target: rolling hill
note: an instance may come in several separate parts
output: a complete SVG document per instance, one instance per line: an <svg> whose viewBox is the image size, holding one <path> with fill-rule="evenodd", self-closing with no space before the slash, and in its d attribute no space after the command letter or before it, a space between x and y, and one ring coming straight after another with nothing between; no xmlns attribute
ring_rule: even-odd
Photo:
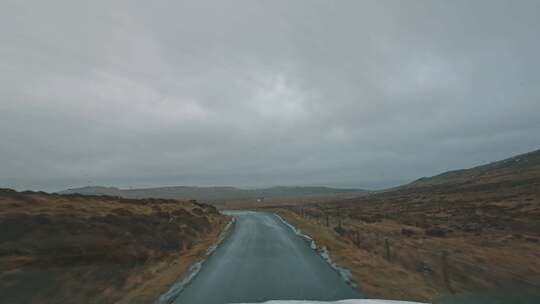
<svg viewBox="0 0 540 304"><path fill-rule="evenodd" d="M95 186L70 189L60 192L62 194L104 195L128 198L148 198L181 199L183 200L192 199L205 202L216 202L240 200L249 200L273 198L285 198L309 196L332 195L346 193L359 193L365 191L358 189L343 189L324 187L285 187L283 186L259 189L244 189L232 187L194 187L182 186L153 188L133 189L121 189L113 187L103 187Z"/></svg>
<svg viewBox="0 0 540 304"><path fill-rule="evenodd" d="M462 185L485 184L503 182L514 182L540 178L540 150L534 151L487 164L467 169L449 171L435 176L421 178L405 186L405 188L410 187L420 187L444 185Z"/></svg>

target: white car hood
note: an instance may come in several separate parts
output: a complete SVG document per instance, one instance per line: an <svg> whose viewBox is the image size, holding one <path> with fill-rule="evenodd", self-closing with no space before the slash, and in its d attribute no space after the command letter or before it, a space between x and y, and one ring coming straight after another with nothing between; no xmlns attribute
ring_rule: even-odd
<svg viewBox="0 0 540 304"><path fill-rule="evenodd" d="M281 300L275 300L257 304L422 304L424 303L416 302L401 301L387 300L363 299L354 299L352 300L344 300L332 302L314 301L303 301ZM237 303L240 304L250 304L250 303ZM256 303L251 303L251 304L255 304Z"/></svg>

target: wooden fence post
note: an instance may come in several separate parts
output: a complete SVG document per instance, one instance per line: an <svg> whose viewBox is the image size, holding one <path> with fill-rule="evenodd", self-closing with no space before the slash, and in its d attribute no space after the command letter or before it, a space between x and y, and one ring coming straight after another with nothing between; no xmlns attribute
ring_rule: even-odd
<svg viewBox="0 0 540 304"><path fill-rule="evenodd" d="M386 254L386 258L389 262L391 258L390 253L390 248L389 241L386 237L385 240L385 244Z"/></svg>
<svg viewBox="0 0 540 304"><path fill-rule="evenodd" d="M448 267L448 252L445 250L444 249L441 253L441 262L442 272L444 283L449 291L452 293L454 293L453 289L452 288L449 276Z"/></svg>
<svg viewBox="0 0 540 304"><path fill-rule="evenodd" d="M329 216L326 212L325 214L326 218L326 227L329 227Z"/></svg>

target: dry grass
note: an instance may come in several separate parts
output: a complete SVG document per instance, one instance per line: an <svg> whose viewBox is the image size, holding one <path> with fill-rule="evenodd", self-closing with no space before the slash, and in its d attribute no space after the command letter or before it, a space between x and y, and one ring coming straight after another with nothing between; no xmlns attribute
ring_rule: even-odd
<svg viewBox="0 0 540 304"><path fill-rule="evenodd" d="M218 238L221 229L216 229L216 231L207 237L201 240L192 248L167 260L164 260L148 266L141 272L135 273L129 276L126 281L128 284L127 289L130 291L116 304L136 304L153 303L157 297L165 292L181 277L186 273L190 266L203 257L210 246L214 244Z"/></svg>
<svg viewBox="0 0 540 304"><path fill-rule="evenodd" d="M421 275L409 272L398 264L390 263L380 256L358 247L350 241L341 237L334 231L325 227L321 226L318 222L304 218L293 212L283 209L270 209L278 214L310 236L321 246L326 246L335 262L350 269L353 275L353 279L361 291L373 298L429 301L437 294L436 290L428 284Z"/></svg>
<svg viewBox="0 0 540 304"><path fill-rule="evenodd" d="M378 194L344 202L283 207L276 211L325 244L330 244L330 253L344 265L350 268L361 287L369 296L393 299L434 300L446 295L465 293L489 292L500 289L520 290L528 292L538 290L540 283L540 233L538 229L539 197L533 192L512 193L503 189L482 197L482 193L444 193L444 200L439 193L414 193L410 191ZM390 254L388 256L385 240L388 240ZM326 215L330 224L326 228Z"/></svg>
<svg viewBox="0 0 540 304"><path fill-rule="evenodd" d="M229 219L209 205L171 200L138 200L99 196L53 195L42 193L22 193L0 189L0 293L5 303L113 303L127 297L129 303L150 303L185 271L189 264L199 257L216 238Z"/></svg>

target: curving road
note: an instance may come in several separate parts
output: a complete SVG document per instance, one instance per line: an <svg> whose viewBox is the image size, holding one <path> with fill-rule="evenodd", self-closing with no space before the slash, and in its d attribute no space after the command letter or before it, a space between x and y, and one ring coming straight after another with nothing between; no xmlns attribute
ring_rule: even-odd
<svg viewBox="0 0 540 304"><path fill-rule="evenodd" d="M361 298L361 294L347 285L330 266L299 237L280 221L275 215L261 212L238 211L228 213L236 217L236 223L231 234L206 262L200 272L178 297L174 303L191 304L216 304L250 302L261 302L269 300L333 300Z"/></svg>

